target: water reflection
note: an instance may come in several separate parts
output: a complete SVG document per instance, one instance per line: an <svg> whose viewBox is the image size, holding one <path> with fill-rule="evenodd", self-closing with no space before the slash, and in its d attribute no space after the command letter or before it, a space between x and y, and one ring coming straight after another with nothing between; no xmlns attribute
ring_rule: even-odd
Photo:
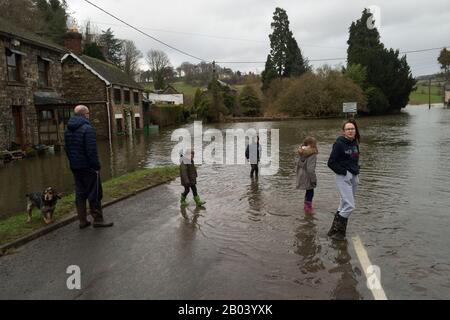
<svg viewBox="0 0 450 320"><path fill-rule="evenodd" d="M336 287L332 290L331 294L331 298L339 300L362 299L363 297L357 289L358 282L357 277L358 275L357 268L354 269L351 263L352 258L348 251L348 247L349 245L348 241L338 242L332 240L330 247L335 250L336 254L335 259L336 266L328 271L332 274L339 274L339 278L336 284Z"/></svg>
<svg viewBox="0 0 450 320"><path fill-rule="evenodd" d="M251 216L251 219L258 221L259 219L258 217L261 215L262 211L263 202L262 195L259 184L259 178L257 177L252 179L251 180L251 181L247 188L247 190L246 195L249 207L249 212Z"/></svg>
<svg viewBox="0 0 450 320"><path fill-rule="evenodd" d="M299 266L302 273L306 274L311 273L315 273L321 270L326 269L320 256L321 254L321 246L318 241L316 224L314 216L310 215L305 215L303 219L302 224L297 228L296 233L296 253L302 257L302 260Z"/></svg>

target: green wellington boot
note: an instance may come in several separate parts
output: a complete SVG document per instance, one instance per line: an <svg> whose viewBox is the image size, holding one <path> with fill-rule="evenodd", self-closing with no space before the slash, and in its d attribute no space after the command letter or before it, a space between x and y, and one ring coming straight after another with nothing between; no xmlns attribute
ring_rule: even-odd
<svg viewBox="0 0 450 320"><path fill-rule="evenodd" d="M188 202L186 200L186 196L181 195L180 206L183 207L183 208L188 206Z"/></svg>
<svg viewBox="0 0 450 320"><path fill-rule="evenodd" d="M195 196L194 199L195 202L197 207L202 207L206 202L200 200L199 196Z"/></svg>

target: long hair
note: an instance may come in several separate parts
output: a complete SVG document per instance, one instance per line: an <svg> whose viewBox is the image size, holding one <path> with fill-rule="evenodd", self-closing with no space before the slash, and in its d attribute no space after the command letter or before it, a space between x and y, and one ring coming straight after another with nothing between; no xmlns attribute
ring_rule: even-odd
<svg viewBox="0 0 450 320"><path fill-rule="evenodd" d="M355 139L358 144L360 143L360 135L356 121L353 119L349 119L345 121L344 122L342 126L342 130L346 129L345 128L345 125L349 123L354 125L355 129Z"/></svg>
<svg viewBox="0 0 450 320"><path fill-rule="evenodd" d="M310 136L309 136L304 139L302 146L309 146L317 155L318 151L317 145L317 141L314 137Z"/></svg>

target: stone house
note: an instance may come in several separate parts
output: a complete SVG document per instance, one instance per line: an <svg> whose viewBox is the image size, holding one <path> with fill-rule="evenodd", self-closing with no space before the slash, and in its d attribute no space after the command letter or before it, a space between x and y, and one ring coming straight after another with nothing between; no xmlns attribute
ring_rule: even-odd
<svg viewBox="0 0 450 320"><path fill-rule="evenodd" d="M67 120L69 115L66 111L65 101L61 98L62 90L62 76L60 58L66 49L32 33L22 29L1 18L0 19L0 150L11 148L24 148L28 146L60 140L61 138L57 125Z"/></svg>
<svg viewBox="0 0 450 320"><path fill-rule="evenodd" d="M65 46L71 51L62 57L63 96L68 101L87 105L90 109L90 118L99 137L111 138L112 135L120 133L131 134L136 130L144 129L143 87L136 83L133 78L125 74L121 69L110 63L81 54L81 35L76 30L66 33Z"/></svg>

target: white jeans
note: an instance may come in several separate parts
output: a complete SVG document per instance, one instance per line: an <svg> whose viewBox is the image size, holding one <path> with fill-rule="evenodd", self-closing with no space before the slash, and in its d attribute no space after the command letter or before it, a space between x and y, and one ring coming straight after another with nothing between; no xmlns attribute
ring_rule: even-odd
<svg viewBox="0 0 450 320"><path fill-rule="evenodd" d="M336 183L340 196L340 204L338 210L340 215L345 218L348 218L355 208L355 195L359 181L358 175L354 175L348 171L346 175L336 175Z"/></svg>

